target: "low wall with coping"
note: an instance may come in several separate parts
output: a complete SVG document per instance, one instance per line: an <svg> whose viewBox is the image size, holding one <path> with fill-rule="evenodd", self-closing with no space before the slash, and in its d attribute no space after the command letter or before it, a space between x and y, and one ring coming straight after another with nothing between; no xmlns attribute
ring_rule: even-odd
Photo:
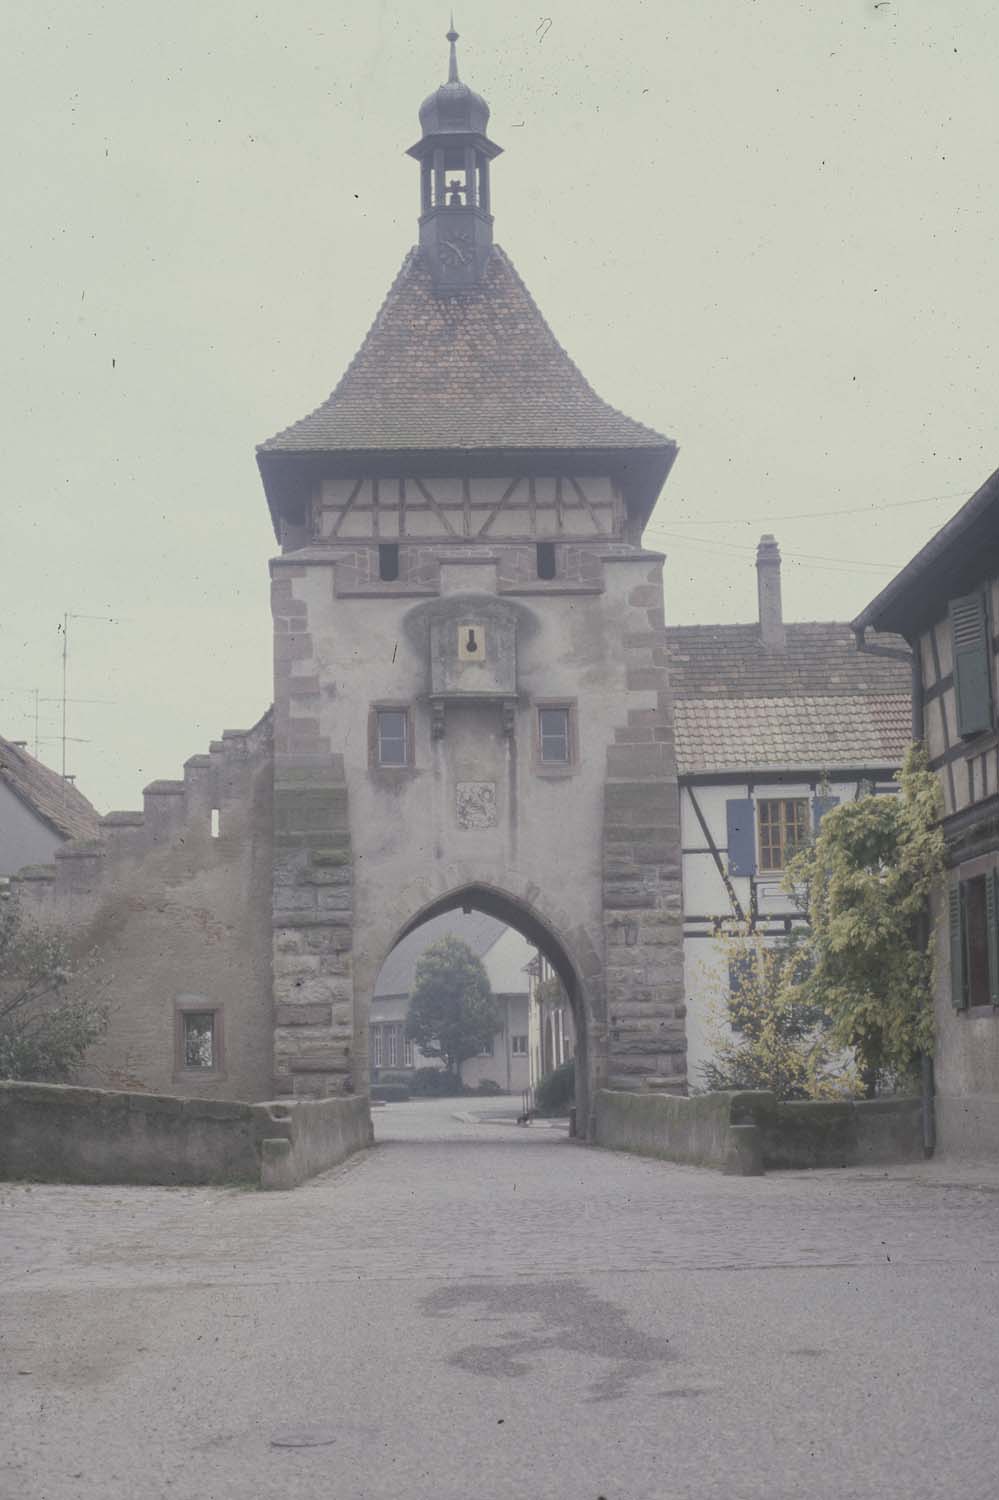
<svg viewBox="0 0 999 1500"><path fill-rule="evenodd" d="M0 1179L88 1183L123 1183L165 1185L246 1184L267 1189L292 1187L372 1143L372 1126L364 1098L277 1101L255 1104L43 1084L0 1081Z"/></svg>
<svg viewBox="0 0 999 1500"><path fill-rule="evenodd" d="M602 1091L597 1095L595 1144L682 1163L719 1168L738 1175L758 1175L768 1168L796 1168L858 1166L923 1159L921 1101L913 1098L866 1101L807 1101L779 1103L770 1091L718 1092L683 1098L651 1092Z"/></svg>

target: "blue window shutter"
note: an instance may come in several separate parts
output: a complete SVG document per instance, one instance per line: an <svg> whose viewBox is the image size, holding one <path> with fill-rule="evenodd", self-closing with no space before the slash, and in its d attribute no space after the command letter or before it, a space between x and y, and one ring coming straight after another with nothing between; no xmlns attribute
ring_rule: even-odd
<svg viewBox="0 0 999 1500"><path fill-rule="evenodd" d="M948 894L949 906L949 928L951 967L951 992L953 1006L958 1009L967 1009L967 971L965 951L965 919L963 887L958 883L951 887Z"/></svg>
<svg viewBox="0 0 999 1500"><path fill-rule="evenodd" d="M840 797L831 796L815 796L813 803L813 825L815 833L818 833L822 819L825 815L840 803Z"/></svg>
<svg viewBox="0 0 999 1500"><path fill-rule="evenodd" d="M992 722L991 662L988 615L984 593L976 593L949 601L948 606L951 624L958 727L959 734L963 737L991 728Z"/></svg>
<svg viewBox="0 0 999 1500"><path fill-rule="evenodd" d="M735 876L747 876L755 873L755 826L753 801L749 798L727 800L726 807L728 862L729 874Z"/></svg>

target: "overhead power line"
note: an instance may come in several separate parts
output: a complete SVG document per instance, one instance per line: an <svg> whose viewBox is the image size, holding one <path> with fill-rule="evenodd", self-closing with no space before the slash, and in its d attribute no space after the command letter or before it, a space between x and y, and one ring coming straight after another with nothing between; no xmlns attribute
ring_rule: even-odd
<svg viewBox="0 0 999 1500"><path fill-rule="evenodd" d="M806 554L782 549L782 557L821 565L832 569L848 571L864 570L883 571L895 571L904 565L899 563L866 559L846 559L817 554ZM722 551L731 554L756 553L755 545L724 542L711 538L694 537L684 534L679 535L663 528L649 526L645 530L658 536L673 539L685 546L699 546L715 552Z"/></svg>
<svg viewBox="0 0 999 1500"><path fill-rule="evenodd" d="M903 508L967 496L965 490L932 496L896 502L877 502L862 506L828 510L791 513L774 516L762 515L732 518L670 518L670 525L717 525L770 524L794 520L805 520L870 513L876 511Z"/></svg>

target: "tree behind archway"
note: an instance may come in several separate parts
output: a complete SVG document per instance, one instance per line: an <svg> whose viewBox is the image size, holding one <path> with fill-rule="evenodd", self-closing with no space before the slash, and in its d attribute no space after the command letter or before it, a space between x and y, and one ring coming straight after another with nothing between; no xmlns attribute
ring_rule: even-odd
<svg viewBox="0 0 999 1500"><path fill-rule="evenodd" d="M477 1055L488 1047L500 1025L500 1017L484 965L467 944L449 934L427 947L417 963L406 1023L406 1037L417 1045L425 1056L441 1059L450 1073L460 1079L461 1065L468 1058Z"/></svg>

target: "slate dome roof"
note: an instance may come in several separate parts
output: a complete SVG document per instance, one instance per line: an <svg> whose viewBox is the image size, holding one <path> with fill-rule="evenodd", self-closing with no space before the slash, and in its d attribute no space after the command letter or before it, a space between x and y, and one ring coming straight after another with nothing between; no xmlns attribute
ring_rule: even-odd
<svg viewBox="0 0 999 1500"><path fill-rule="evenodd" d="M426 98L420 108L419 115L423 135L462 133L485 134L490 114L486 101L459 79L455 50L458 35L453 27L446 35L451 47L449 79Z"/></svg>

